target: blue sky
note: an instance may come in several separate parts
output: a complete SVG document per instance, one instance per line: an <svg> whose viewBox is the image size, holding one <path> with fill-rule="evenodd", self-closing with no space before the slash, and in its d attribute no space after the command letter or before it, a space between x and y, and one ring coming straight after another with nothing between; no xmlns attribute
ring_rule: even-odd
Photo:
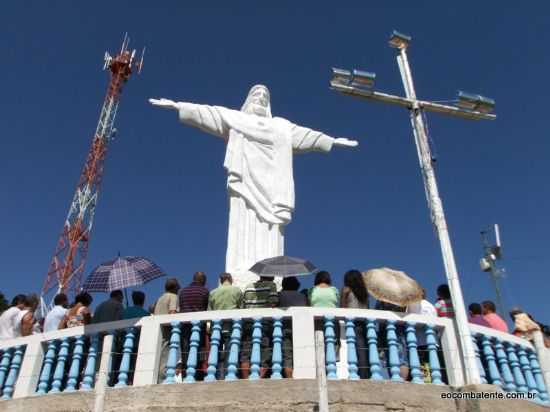
<svg viewBox="0 0 550 412"><path fill-rule="evenodd" d="M271 89L273 113L337 137L357 138L361 145L356 149L335 148L330 154L311 153L295 157L296 211L286 234L286 253L307 258L332 273L338 287L346 269L388 266L411 273L435 299L435 286L445 281L439 245L430 222L407 112L402 108L354 99L336 94L327 87L331 67L358 68L377 72L377 90L403 95L394 50L386 46L389 34L394 28L414 36L408 55L420 99L452 100L459 88L496 98L498 120L477 122L429 114L429 128L438 153L437 173L466 303L494 297L488 276L479 270L478 261L482 253L479 231L496 222L501 226L506 275L503 286L506 307L519 304L544 323L548 320L548 244L550 192L547 180L550 149L547 124L548 71L550 59L543 46L549 41L549 5L538 1L526 6L472 2L351 2L344 6L320 2L202 2L200 6L185 2L64 2L9 2L2 6L0 46L3 54L0 76L2 85L0 137L0 249L2 257L1 290L7 295L40 290L94 131L109 77L101 71L104 50L117 51L125 31L130 32L134 48L148 47L142 75L133 77L125 89L116 122L118 133L110 148L85 272L118 254L148 256L185 285L194 271L205 270L211 287L224 267L228 210L223 167L224 142L178 123L175 114L150 107L146 98L160 97L239 108L251 84L264 83ZM148 304L162 291L163 280L147 285Z"/></svg>

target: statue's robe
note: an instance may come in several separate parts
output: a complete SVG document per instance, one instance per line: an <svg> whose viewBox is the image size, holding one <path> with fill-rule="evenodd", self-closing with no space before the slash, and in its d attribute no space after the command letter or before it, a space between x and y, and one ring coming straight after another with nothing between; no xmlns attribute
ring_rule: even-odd
<svg viewBox="0 0 550 412"><path fill-rule="evenodd" d="M329 152L335 139L320 132L296 125L285 119L277 117L263 117L217 106L199 105L188 103L179 103L179 118L183 123L197 127L206 132L223 138L227 143L224 165L228 175L227 184L230 205L228 239L226 259L226 271L232 274L237 285L243 287L255 278L247 274L250 267L259 260L284 254L284 227L290 222L295 205L293 173L293 154L311 151Z"/></svg>

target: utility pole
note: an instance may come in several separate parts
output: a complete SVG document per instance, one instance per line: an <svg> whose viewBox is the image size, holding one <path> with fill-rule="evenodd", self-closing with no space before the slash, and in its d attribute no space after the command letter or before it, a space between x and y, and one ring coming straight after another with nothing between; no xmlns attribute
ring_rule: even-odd
<svg viewBox="0 0 550 412"><path fill-rule="evenodd" d="M407 49L411 40L410 36L394 31L389 40L390 46L398 50L397 61L405 90L406 98L372 90L376 74L357 70L350 71L339 69L333 69L331 88L342 93L406 107L409 111L411 123L432 222L436 230L441 249L446 276L455 312L455 324L457 331L466 384L477 384L481 382L476 359L458 274L442 203L438 190L424 116L424 110L470 119L496 119L495 115L489 113L494 107L495 101L482 96L459 92L457 107L417 99L407 55Z"/></svg>
<svg viewBox="0 0 550 412"><path fill-rule="evenodd" d="M494 228L496 244L491 246L488 234L488 230L481 231L481 235L484 253L484 255L480 261L480 267L483 272L490 272L492 282L495 289L496 305L497 313L504 319L506 318L503 301L500 284L500 280L505 269L497 267L496 261L502 259L502 253L499 228L498 224L494 224Z"/></svg>
<svg viewBox="0 0 550 412"><path fill-rule="evenodd" d="M104 171L104 164L109 143L115 133L114 124L123 86L134 71L140 72L143 64L143 51L139 61L135 60L136 50L128 50L129 38L125 36L120 52L114 58L106 52L103 70L110 70L110 79L91 147L88 153L78 184L52 258L49 267L41 294L42 310L46 304L45 299L56 293L63 292L78 293L85 264L95 211Z"/></svg>

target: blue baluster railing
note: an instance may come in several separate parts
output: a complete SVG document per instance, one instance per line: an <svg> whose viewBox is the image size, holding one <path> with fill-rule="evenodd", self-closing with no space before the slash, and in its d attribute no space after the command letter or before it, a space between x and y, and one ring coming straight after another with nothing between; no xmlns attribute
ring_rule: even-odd
<svg viewBox="0 0 550 412"><path fill-rule="evenodd" d="M84 335L80 335L75 337L75 342L72 356L72 360L68 376L66 387L64 391L69 392L75 391L77 385L80 372L80 367L84 349L85 339Z"/></svg>
<svg viewBox="0 0 550 412"><path fill-rule="evenodd" d="M55 361L57 352L57 348L58 340L52 340L48 342L47 351L45 357L41 373L39 379L37 394L45 394L48 392L50 385L50 381L52 373L53 365Z"/></svg>
<svg viewBox="0 0 550 412"><path fill-rule="evenodd" d="M336 341L334 325L334 316L324 316L325 341L325 345L326 369L327 379L337 379L336 354Z"/></svg>
<svg viewBox="0 0 550 412"><path fill-rule="evenodd" d="M5 400L11 399L15 386L23 358L24 350L24 346L16 346L14 352L13 357L11 361L9 372L4 385L2 395L2 399Z"/></svg>
<svg viewBox="0 0 550 412"><path fill-rule="evenodd" d="M198 354L200 342L201 322L197 320L193 320L191 323L191 333L189 347L190 347L187 362L186 376L183 382L190 383L195 382L195 375L197 370L198 358Z"/></svg>
<svg viewBox="0 0 550 412"><path fill-rule="evenodd" d="M242 319L233 319L232 331L230 341L230 349L229 353L227 373L224 379L230 381L237 379L237 374L239 358L239 350L241 339L242 323L241 325Z"/></svg>
<svg viewBox="0 0 550 412"><path fill-rule="evenodd" d="M420 361L417 348L416 328L416 324L413 322L406 322L406 340L408 351L411 380L413 383L417 383L424 384L423 375L420 368Z"/></svg>
<svg viewBox="0 0 550 412"><path fill-rule="evenodd" d="M82 382L80 386L80 390L91 390L94 386L97 357L99 342L99 337L97 333L91 336L90 342L85 369L84 369Z"/></svg>
<svg viewBox="0 0 550 412"><path fill-rule="evenodd" d="M133 353L135 337L136 337L135 328L131 327L126 330L125 335L123 346L122 354L122 358L120 364L116 387L124 387L128 385L128 379L130 370L132 353Z"/></svg>
<svg viewBox="0 0 550 412"><path fill-rule="evenodd" d="M436 334L433 326L428 324L425 327L426 339L429 361L432 383L435 384L443 384L442 379L441 368L437 351L438 347L436 338Z"/></svg>
<svg viewBox="0 0 550 412"><path fill-rule="evenodd" d="M528 392L528 388L526 384L525 379L522 372L516 352L516 348L513 343L507 342L506 345L506 351L508 355L509 364L510 364L514 378L515 384L518 391L526 393Z"/></svg>
<svg viewBox="0 0 550 412"><path fill-rule="evenodd" d="M532 350L528 350L528 358L530 362L531 369L533 373L536 384L539 394L539 399L542 403L549 404L549 398L548 393L542 373L540 365L537 354Z"/></svg>
<svg viewBox="0 0 550 412"><path fill-rule="evenodd" d="M63 382L63 379L65 375L65 366L69 356L70 340L69 336L61 339L61 343L57 357L57 362L54 373L53 378L52 384L49 393L57 393L61 391Z"/></svg>
<svg viewBox="0 0 550 412"><path fill-rule="evenodd" d="M253 320L251 342L250 367L250 371L249 380L255 380L260 379L261 350L262 332L262 318L256 318Z"/></svg>
<svg viewBox="0 0 550 412"><path fill-rule="evenodd" d="M3 350L1 359L0 364L0 391L1 391L4 385L6 379L9 372L9 368L11 361L12 356L13 348L8 348Z"/></svg>
<svg viewBox="0 0 550 412"><path fill-rule="evenodd" d="M273 317L273 347L272 358L271 375L271 379L282 379L282 343L283 339L282 322L282 317Z"/></svg>
<svg viewBox="0 0 550 412"><path fill-rule="evenodd" d="M529 392L535 394L538 398L538 391L536 382L532 372L529 360L527 356L526 350L524 346L519 345L517 353L518 355L520 366L523 372L528 389Z"/></svg>
<svg viewBox="0 0 550 412"><path fill-rule="evenodd" d="M481 335L482 353L483 351L484 358L487 364L489 373L490 383L498 386L502 386L502 382L495 358L490 339L487 335Z"/></svg>
<svg viewBox="0 0 550 412"><path fill-rule="evenodd" d="M221 320L217 319L212 321L212 330L210 340L210 350L208 358L208 363L207 374L204 379L205 382L212 382L216 380L216 374L218 365L219 353L219 349L221 342L221 332L222 328L221 324Z"/></svg>
<svg viewBox="0 0 550 412"><path fill-rule="evenodd" d="M483 366L481 359L477 336L480 336L477 334L472 334L472 337L473 345L475 353L476 361L480 377L481 382L482 384L486 384L487 382L485 369Z"/></svg>
<svg viewBox="0 0 550 412"><path fill-rule="evenodd" d="M497 360L500 367L500 371L502 376L503 384L503 388L507 391L512 392L516 390L516 387L514 383L514 380L506 353L501 339L495 337L495 351Z"/></svg>
<svg viewBox="0 0 550 412"><path fill-rule="evenodd" d="M379 357L378 347L377 342L377 320L370 318L367 321L367 336L368 350L370 373L370 380L383 380L383 377L381 373L381 365Z"/></svg>
<svg viewBox="0 0 550 412"><path fill-rule="evenodd" d="M350 317L345 319L346 340L347 344L347 351L348 373L348 378L351 380L356 380L360 379L358 372L358 360L357 356L355 327L354 318Z"/></svg>
<svg viewBox="0 0 550 412"><path fill-rule="evenodd" d="M167 384L171 384L175 382L175 378L176 368L179 358L180 354L180 340L181 334L180 323L179 321L171 322L170 339L168 355L165 372L165 378L163 383Z"/></svg>
<svg viewBox="0 0 550 412"><path fill-rule="evenodd" d="M398 344L398 338L396 332L396 322L393 320L388 320L386 327L388 347L388 361L390 373L390 379L395 382L403 382L403 379L400 375L400 364Z"/></svg>

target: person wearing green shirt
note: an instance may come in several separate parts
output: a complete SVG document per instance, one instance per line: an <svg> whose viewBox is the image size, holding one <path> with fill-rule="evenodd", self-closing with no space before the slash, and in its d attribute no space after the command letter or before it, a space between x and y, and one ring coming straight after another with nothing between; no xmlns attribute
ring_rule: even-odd
<svg viewBox="0 0 550 412"><path fill-rule="evenodd" d="M232 285L232 276L228 273L221 273L219 277L220 286L210 292L208 302L208 310L224 310L237 309L241 306L242 294L241 290L237 287Z"/></svg>
<svg viewBox="0 0 550 412"><path fill-rule="evenodd" d="M338 289L331 285L331 279L330 274L326 271L321 271L316 274L314 282L314 287L309 290L308 295L308 299L311 307L337 308L339 304L339 294Z"/></svg>
<svg viewBox="0 0 550 412"><path fill-rule="evenodd" d="M208 311L240 309L242 301L242 293L240 288L232 285L232 278L231 274L225 272L220 274L219 278L220 286L210 292L208 302ZM219 357L217 371L217 379L220 380L224 379L228 364L229 352L229 340L230 342L232 324L231 320L223 320L222 325L220 355Z"/></svg>

